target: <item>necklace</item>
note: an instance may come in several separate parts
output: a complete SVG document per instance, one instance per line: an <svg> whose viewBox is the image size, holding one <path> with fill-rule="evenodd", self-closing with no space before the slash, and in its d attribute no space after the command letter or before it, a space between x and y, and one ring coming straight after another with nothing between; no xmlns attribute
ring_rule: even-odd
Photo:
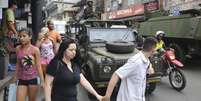
<svg viewBox="0 0 201 101"><path fill-rule="evenodd" d="M66 57L65 59L64 57L63 60L67 67L72 73L73 71L71 61L67 61Z"/></svg>
<svg viewBox="0 0 201 101"><path fill-rule="evenodd" d="M67 64L67 68L72 72L73 72L71 62L68 62Z"/></svg>

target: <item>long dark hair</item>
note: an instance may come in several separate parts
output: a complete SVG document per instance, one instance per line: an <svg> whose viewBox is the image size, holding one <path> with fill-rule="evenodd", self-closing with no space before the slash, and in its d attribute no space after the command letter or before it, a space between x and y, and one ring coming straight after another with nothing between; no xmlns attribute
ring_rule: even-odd
<svg viewBox="0 0 201 101"><path fill-rule="evenodd" d="M75 43L76 43L75 40L68 38L70 39L67 39L63 41L62 42L60 45L59 49L55 57L56 59L61 60L63 59L65 51L69 46L70 44Z"/></svg>

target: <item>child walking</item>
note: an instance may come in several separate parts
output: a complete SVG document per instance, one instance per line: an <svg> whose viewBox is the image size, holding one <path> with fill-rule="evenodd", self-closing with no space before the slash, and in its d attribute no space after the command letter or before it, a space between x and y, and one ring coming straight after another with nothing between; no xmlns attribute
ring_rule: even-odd
<svg viewBox="0 0 201 101"><path fill-rule="evenodd" d="M21 44L22 45L18 45L16 49L17 58L16 71L14 75L14 79L17 80L18 80L16 97L16 101L26 101L26 97L28 97L29 101L36 101L38 88L39 86L38 87L39 82L37 78L39 73L42 86L44 82L44 78L43 76L41 67L40 62L40 54L39 49L31 44L32 35L32 31L31 30L27 28L24 28L19 31L19 36Z"/></svg>

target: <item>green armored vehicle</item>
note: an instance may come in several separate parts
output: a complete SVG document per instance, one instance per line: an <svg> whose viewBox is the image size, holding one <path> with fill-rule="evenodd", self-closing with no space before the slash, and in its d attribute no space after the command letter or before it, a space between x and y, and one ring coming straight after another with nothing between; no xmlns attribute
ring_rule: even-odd
<svg viewBox="0 0 201 101"><path fill-rule="evenodd" d="M178 56L178 59L184 62L186 58L187 57L191 57L196 55L201 55L201 16L189 14L184 14L186 15L176 16L168 16L158 17L152 18L146 21L139 24L139 34L143 35L144 36L154 36L156 32L157 31L161 30L165 32L166 33L164 41L165 41L166 45L174 49L175 49L176 55L177 58Z"/></svg>
<svg viewBox="0 0 201 101"><path fill-rule="evenodd" d="M85 76L90 82L92 85L97 91L102 90L106 87L114 71L115 71L120 67L126 63L126 62L130 57L135 55L140 50L136 49L136 37L134 33L133 34L133 29L127 28L121 24L123 22L119 21L109 21L91 20L87 20L82 23L77 23L69 24L67 27L67 34L71 34L75 33L74 34L69 36L74 36L78 40L80 57L79 59L82 66L82 71ZM156 75L152 75L154 76L148 78L147 82L149 83L149 88L147 88L148 93L149 92L153 92L156 87L156 83L160 81L160 77Z"/></svg>

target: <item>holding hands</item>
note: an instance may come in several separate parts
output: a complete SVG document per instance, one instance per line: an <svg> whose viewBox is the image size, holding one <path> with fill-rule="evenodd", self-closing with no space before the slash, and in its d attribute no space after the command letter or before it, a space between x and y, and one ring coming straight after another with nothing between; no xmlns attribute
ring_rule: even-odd
<svg viewBox="0 0 201 101"><path fill-rule="evenodd" d="M101 101L110 101L110 97L105 95L102 99Z"/></svg>
<svg viewBox="0 0 201 101"><path fill-rule="evenodd" d="M103 96L102 96L98 94L97 96L96 94L96 98L99 100L97 101L102 101Z"/></svg>

